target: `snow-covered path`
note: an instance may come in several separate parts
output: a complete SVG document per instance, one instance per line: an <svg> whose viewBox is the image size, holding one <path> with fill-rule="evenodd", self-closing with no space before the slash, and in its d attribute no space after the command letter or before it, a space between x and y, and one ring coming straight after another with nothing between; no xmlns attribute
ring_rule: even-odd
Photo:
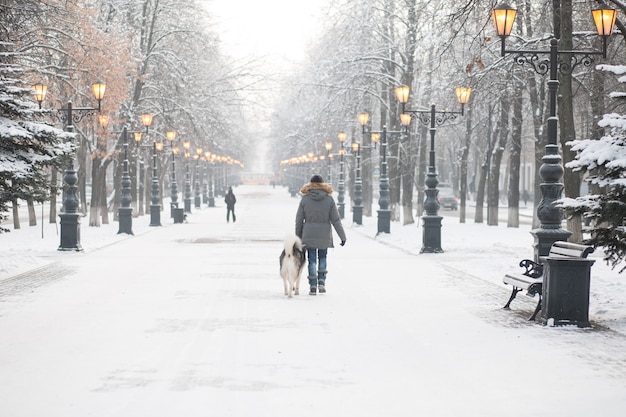
<svg viewBox="0 0 626 417"><path fill-rule="evenodd" d="M509 289L477 276L494 254L475 253L462 258L442 255L416 255L370 237L364 228L353 227L346 221L348 243L329 252L328 294L285 299L277 269L283 237L292 230L298 200L290 198L285 189L258 186L237 187L237 223L226 224L223 204L191 213L188 223L149 229L111 245L82 253L54 253L40 275L54 278L30 285L9 280L0 282L0 417L62 417L282 416L536 416L541 415L622 417L626 409L626 335L597 326L591 329L545 327L525 321L535 302L520 295L514 312L501 310Z"/></svg>

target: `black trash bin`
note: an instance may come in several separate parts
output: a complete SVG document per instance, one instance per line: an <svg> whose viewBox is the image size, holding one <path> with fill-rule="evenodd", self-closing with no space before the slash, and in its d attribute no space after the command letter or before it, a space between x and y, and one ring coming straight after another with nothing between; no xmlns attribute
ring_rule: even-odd
<svg viewBox="0 0 626 417"><path fill-rule="evenodd" d="M184 209L182 208L172 208L172 212L174 223L183 223L184 219Z"/></svg>
<svg viewBox="0 0 626 417"><path fill-rule="evenodd" d="M547 257L544 266L543 292L541 320L544 324L557 325L576 325L580 327L589 327L589 311L590 277L591 268L595 260L583 258L555 258Z"/></svg>

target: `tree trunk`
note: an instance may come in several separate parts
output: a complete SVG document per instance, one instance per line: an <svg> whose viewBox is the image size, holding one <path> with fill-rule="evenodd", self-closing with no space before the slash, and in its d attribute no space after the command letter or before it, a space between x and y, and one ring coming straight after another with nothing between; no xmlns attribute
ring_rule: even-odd
<svg viewBox="0 0 626 417"><path fill-rule="evenodd" d="M417 139L418 154L419 156L417 168L417 178L416 182L417 196L417 216L421 217L424 211L425 191L425 183L427 168L427 158L428 150L427 129L425 126L421 126L418 130Z"/></svg>
<svg viewBox="0 0 626 417"><path fill-rule="evenodd" d="M87 155L86 157L87 149L87 145L84 139L80 141L80 145L77 151L76 156L78 166L77 173L78 177L77 190L77 197L79 200L79 206L80 212L85 216L87 211L86 187L86 183Z"/></svg>
<svg viewBox="0 0 626 417"><path fill-rule="evenodd" d="M35 209L34 205L34 201L32 197L28 197L26 201L27 201L28 214L29 220L29 226L33 226L37 225L37 221Z"/></svg>
<svg viewBox="0 0 626 417"><path fill-rule="evenodd" d="M58 171L53 168L51 174L51 185L50 198L49 219L49 223L52 224L56 223L57 217L57 197L58 189L57 185L58 179Z"/></svg>
<svg viewBox="0 0 626 417"><path fill-rule="evenodd" d="M606 112L604 100L605 94L605 71L591 71L592 81L590 103L593 121L590 131L591 138L597 140L601 139L604 134L604 128L598 125L598 123ZM596 50L601 47L600 37L596 43Z"/></svg>
<svg viewBox="0 0 626 417"><path fill-rule="evenodd" d="M489 176L491 163L492 149L492 140L495 136L492 130L492 119L493 107L490 106L488 110L487 129L487 151L485 154L485 161L481 166L479 180L476 191L476 200L475 223L484 223L484 207L485 187Z"/></svg>
<svg viewBox="0 0 626 417"><path fill-rule="evenodd" d="M400 198L401 182L399 160L400 147L399 140L392 137L388 139L390 152L389 153L388 166L389 172L390 194L390 200L391 220L399 220L397 214L397 209L400 202Z"/></svg>
<svg viewBox="0 0 626 417"><path fill-rule="evenodd" d="M137 148L134 152L130 149L129 150L128 160L128 167L129 173L131 180L131 197L132 217L134 218L138 217L139 213L138 206L138 190L139 186L138 182L139 176L138 170L139 170L138 162L140 157L141 148L137 147ZM130 148L130 144L135 141L129 141L129 148Z"/></svg>
<svg viewBox="0 0 626 417"><path fill-rule="evenodd" d="M121 180L123 165L119 160L115 162L114 171L114 191L113 189L114 196L112 201L113 203L112 209L113 213L113 221L119 221L118 214L118 210L120 206L121 202ZM118 158L120 158L121 154L118 154Z"/></svg>
<svg viewBox="0 0 626 417"><path fill-rule="evenodd" d="M536 209L541 199L541 194L540 185L542 180L539 174L539 170L542 163L542 159L547 141L547 129L545 129L547 109L545 84L538 85L537 80L537 75L534 70L528 69L526 80L529 99L531 106L531 112L533 123L533 128L535 141L534 154L534 173L533 202L533 213L532 228L539 228L539 221L536 214ZM532 38L533 34L531 2L524 2L525 12L525 19L524 19L527 35Z"/></svg>
<svg viewBox="0 0 626 417"><path fill-rule="evenodd" d="M101 166L101 159L94 159L92 166L92 192L90 206L89 226L99 227L101 224L101 212L102 210L106 211L106 194L105 185L106 168Z"/></svg>
<svg viewBox="0 0 626 417"><path fill-rule="evenodd" d="M367 134L362 137L363 142L362 159L362 196L363 216L372 217L373 186L372 181L373 170L371 134Z"/></svg>
<svg viewBox="0 0 626 417"><path fill-rule="evenodd" d="M467 191L468 162L469 152L471 145L472 107L468 105L466 111L466 118L465 123L466 127L465 136L465 143L461 154L460 169L460 186L459 195L460 199L459 220L460 223L465 223L466 217L466 205L468 189Z"/></svg>
<svg viewBox="0 0 626 417"><path fill-rule="evenodd" d="M89 226L100 227L100 222L98 212L100 208L99 201L101 189L100 184L98 177L101 161L99 150L97 149L94 156L92 161L91 174L92 192L90 200L89 217Z"/></svg>
<svg viewBox="0 0 626 417"><path fill-rule="evenodd" d="M15 229L19 229L21 228L20 224L19 211L18 200L19 199L15 198L12 201L12 206L13 224L13 228Z"/></svg>
<svg viewBox="0 0 626 417"><path fill-rule="evenodd" d="M572 83L572 75L570 71L559 72L558 107L558 116L560 121L559 130L561 147L563 151L563 164L564 166L575 158L576 155L566 143L576 138L573 104ZM560 5L560 43L559 48L563 50L573 50L573 45L572 30L573 26L572 21L572 4L571 0L561 0ZM569 168L565 168L563 180L564 186L565 196L571 198L577 198L580 194L580 188L581 180L579 172L573 170ZM582 220L580 214L574 214L567 219L567 228L572 234L569 239L571 242L582 242ZM563 55L563 59L565 59L569 61L567 55Z"/></svg>
<svg viewBox="0 0 626 417"><path fill-rule="evenodd" d="M487 177L489 169L490 157L490 153L489 151L485 157L485 163L481 167L478 185L477 184L476 201L476 206L474 222L477 223L484 223L484 204L485 186L487 181Z"/></svg>
<svg viewBox="0 0 626 417"><path fill-rule="evenodd" d="M413 212L413 193L415 184L416 146L412 146L417 140L415 135L409 135L407 139L404 143L404 155L400 155L401 159L400 163L402 192L403 224L407 224L414 223ZM416 61L415 57L417 45L417 37L419 25L417 11L417 0L411 0L406 2L407 21L406 46L406 65L403 80L406 85L413 87L414 76L419 76L419 69L416 65Z"/></svg>
<svg viewBox="0 0 626 417"><path fill-rule="evenodd" d="M415 185L414 182L415 164L416 156L413 144L415 141L415 136L406 141L405 152L403 159L402 182L402 196L403 218L403 225L415 223L413 216L413 190Z"/></svg>
<svg viewBox="0 0 626 417"><path fill-rule="evenodd" d="M523 105L522 94L523 86L518 84L513 99L513 114L511 136L511 143L509 161L508 209L508 215L507 226L519 228L519 212L520 190L520 171L522 144Z"/></svg>
<svg viewBox="0 0 626 417"><path fill-rule="evenodd" d="M500 101L500 115L495 134L495 138L497 138L497 144L494 148L493 155L493 159L489 176L488 189L488 225L498 225L499 199L499 186L501 162L508 138L509 124L509 115L511 102L511 98L508 91L505 91L503 96Z"/></svg>
<svg viewBox="0 0 626 417"><path fill-rule="evenodd" d="M151 179L151 171L150 166L144 163L143 158L139 162L139 166L137 183L138 191L137 201L138 207L138 215L143 216L145 213L145 207L149 207L150 193L146 190L150 190L149 183L149 179Z"/></svg>

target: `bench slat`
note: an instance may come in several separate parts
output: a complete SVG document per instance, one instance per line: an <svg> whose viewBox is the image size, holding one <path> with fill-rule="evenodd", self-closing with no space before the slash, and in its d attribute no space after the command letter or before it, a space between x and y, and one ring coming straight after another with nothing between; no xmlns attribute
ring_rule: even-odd
<svg viewBox="0 0 626 417"><path fill-rule="evenodd" d="M557 248L553 247L550 251L549 253L549 257L559 257L578 258L582 257L583 252L579 251L581 250L562 248Z"/></svg>
<svg viewBox="0 0 626 417"><path fill-rule="evenodd" d="M549 256L554 257L573 257L586 258L589 254L594 252L594 248L592 246L584 245L562 241L556 241L552 246L549 253Z"/></svg>
<svg viewBox="0 0 626 417"><path fill-rule="evenodd" d="M507 273L503 279L504 283L526 290L533 284L539 284L543 282L543 278L533 278L520 274Z"/></svg>

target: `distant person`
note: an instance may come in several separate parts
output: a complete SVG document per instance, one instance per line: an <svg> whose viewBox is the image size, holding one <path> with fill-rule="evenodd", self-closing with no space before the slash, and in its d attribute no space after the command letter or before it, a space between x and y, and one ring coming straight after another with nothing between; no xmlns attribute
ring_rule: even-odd
<svg viewBox="0 0 626 417"><path fill-rule="evenodd" d="M310 182L304 185L300 191L302 197L296 215L296 234L302 241L306 249L308 261L308 279L310 287L309 295L316 295L318 288L320 293L326 293L325 285L327 270L327 249L333 247L331 224L341 240L340 246L344 246L346 237L335 202L331 195L333 191L332 186L324 182L321 176L316 174L311 178Z"/></svg>
<svg viewBox="0 0 626 417"><path fill-rule="evenodd" d="M523 192L523 197L525 208L527 205L527 203L530 197L528 191L525 189Z"/></svg>
<svg viewBox="0 0 626 417"><path fill-rule="evenodd" d="M236 222L235 207L236 201L237 201L232 189L232 187L229 187L224 201L225 201L227 208L227 224L230 220L230 215L232 212L233 223Z"/></svg>

